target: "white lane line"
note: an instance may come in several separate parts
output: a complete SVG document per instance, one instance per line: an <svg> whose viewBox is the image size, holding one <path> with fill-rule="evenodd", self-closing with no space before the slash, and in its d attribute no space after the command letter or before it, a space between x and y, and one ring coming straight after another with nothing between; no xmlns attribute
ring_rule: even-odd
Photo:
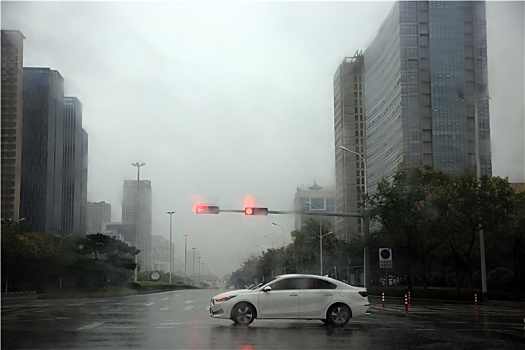
<svg viewBox="0 0 525 350"><path fill-rule="evenodd" d="M194 301L185 301L185 305L186 304L194 303Z"/></svg>
<svg viewBox="0 0 525 350"><path fill-rule="evenodd" d="M164 298L161 300L168 300L170 298L168 297Z"/></svg>
<svg viewBox="0 0 525 350"><path fill-rule="evenodd" d="M167 311L173 308L175 306L167 306L160 308L159 311Z"/></svg>
<svg viewBox="0 0 525 350"><path fill-rule="evenodd" d="M194 306L190 305L189 305L185 307L181 310L186 311L193 310Z"/></svg>
<svg viewBox="0 0 525 350"><path fill-rule="evenodd" d="M78 330L86 330L93 329L105 323L106 322L95 322L82 327L78 328Z"/></svg>

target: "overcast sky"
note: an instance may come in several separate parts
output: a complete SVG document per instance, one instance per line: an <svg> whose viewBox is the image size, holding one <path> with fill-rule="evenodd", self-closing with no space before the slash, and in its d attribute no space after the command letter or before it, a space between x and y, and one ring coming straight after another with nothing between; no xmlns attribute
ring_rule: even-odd
<svg viewBox="0 0 525 350"><path fill-rule="evenodd" d="M219 276L234 271L249 255L261 253L257 245L267 248L282 246L282 231L274 222L285 227L287 244L295 224L291 216L246 217L240 214L195 215L191 207L198 201L219 205L223 209L243 209L247 195L253 197L258 205L275 210L292 210L297 186L313 184L330 187L335 185L333 119L333 75L344 58L368 47L392 5L393 1L283 2L198 2L15 2L1 1L2 29L19 30L24 34L24 67L48 67L59 71L64 78L66 96L77 96L83 105L83 126L89 136L88 202L106 201L112 205L112 221L120 221L123 181L136 178L136 169L130 163L145 162L140 178L151 180L153 191L153 233L169 237L169 217L166 211L176 211L173 217L173 238L176 260L183 256L184 234L188 234L188 248L196 247L206 269ZM514 182L525 182L524 69L524 2L487 2L489 81L494 175L507 176Z"/></svg>

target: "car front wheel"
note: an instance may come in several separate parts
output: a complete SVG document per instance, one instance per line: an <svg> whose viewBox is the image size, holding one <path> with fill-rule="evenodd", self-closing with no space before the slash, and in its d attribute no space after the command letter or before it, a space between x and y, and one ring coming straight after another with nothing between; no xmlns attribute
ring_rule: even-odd
<svg viewBox="0 0 525 350"><path fill-rule="evenodd" d="M236 324L243 325L249 325L254 321L255 317L255 310L253 306L247 303L242 303L235 306L232 310L231 318Z"/></svg>
<svg viewBox="0 0 525 350"><path fill-rule="evenodd" d="M327 323L333 326L340 327L346 325L349 321L351 317L351 311L348 306L341 304L337 304L339 305L334 305L329 308L327 315Z"/></svg>

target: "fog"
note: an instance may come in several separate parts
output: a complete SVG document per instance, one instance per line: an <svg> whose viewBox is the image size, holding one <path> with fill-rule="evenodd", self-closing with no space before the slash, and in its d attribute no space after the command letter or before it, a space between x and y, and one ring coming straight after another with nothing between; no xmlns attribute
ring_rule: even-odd
<svg viewBox="0 0 525 350"><path fill-rule="evenodd" d="M287 234L294 229L293 216L246 217L240 214L196 215L191 209L197 201L218 205L223 209L242 209L248 195L259 205L275 210L291 210L297 186L316 184L330 188L335 185L333 119L333 75L344 58L368 47L392 5L393 1L283 2L8 2L2 1L2 29L19 30L24 34L24 66L56 69L64 76L66 96L77 96L83 104L83 125L89 136L88 202L106 201L112 205L112 221L120 222L123 181L136 178L135 162L147 163L141 170L141 179L151 180L153 192L153 235L169 236L169 211L176 211L172 219L176 261L183 256L184 234L188 234L188 249L195 247L207 270L219 276L234 271L249 255L261 253L259 246L270 248L270 237L277 248L282 240L282 229L271 222L283 226ZM514 182L525 182L524 134L524 2L487 2L489 79L494 175L507 176Z"/></svg>

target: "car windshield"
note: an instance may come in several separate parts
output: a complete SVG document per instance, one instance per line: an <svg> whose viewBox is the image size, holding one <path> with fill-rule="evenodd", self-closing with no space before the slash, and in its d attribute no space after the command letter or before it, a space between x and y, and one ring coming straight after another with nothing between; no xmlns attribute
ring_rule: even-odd
<svg viewBox="0 0 525 350"><path fill-rule="evenodd" d="M525 301L525 276L524 1L376 1L354 0L342 1L20 1L1 1L2 54L1 59L1 256L2 320L2 348L50 348L54 345L37 343L61 337L55 348L127 347L126 343L97 344L95 339L118 338L120 329L137 330L122 336L138 348L166 348L173 344L157 331L194 320L206 335L224 336L211 324L199 319L204 308L186 290L208 301L217 293L257 296L256 291L287 275L319 276L317 280L282 282L276 288L310 288L310 294L340 287L334 295L359 292L379 299L382 293L404 299L405 293L434 299ZM42 299L63 298L71 308L63 310L54 302L4 308L4 300L16 301L20 293ZM158 304L143 299L136 303L106 297L145 297L156 291L174 293ZM91 303L99 305L100 317L87 318L76 307L89 311ZM224 341L205 345L212 348L249 348ZM113 318L145 324L118 324L105 310L123 312ZM203 335L179 347L197 348ZM151 334L151 343L140 343L143 334ZM430 325L443 334L444 324ZM106 334L94 332L115 324ZM42 321L33 331L33 316ZM79 296L102 298L84 302ZM45 327L47 320L59 320L51 326ZM235 336L236 328L222 333ZM298 336L293 346L303 347ZM371 329L363 325L356 334ZM347 288L334 280L359 288ZM456 329L461 334L468 323Z"/></svg>

